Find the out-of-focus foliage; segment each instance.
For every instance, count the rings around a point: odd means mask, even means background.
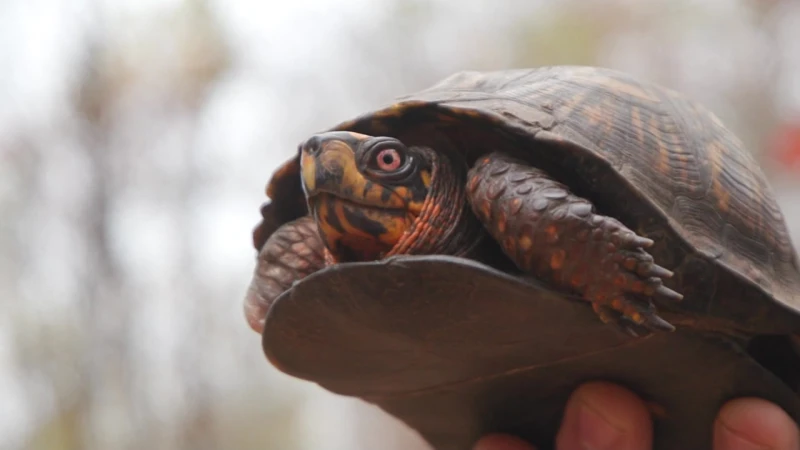
[[[683,91],[708,105],[744,140],[769,171],[798,242],[800,237],[800,188],[795,135],[800,123],[800,4],[789,0],[607,0],[479,2],[403,0],[372,2],[364,0],[271,2],[210,0],[29,2],[14,0],[0,4],[0,304],[6,313],[0,316],[0,440],[1,449],[294,449],[425,448],[416,435],[375,409],[280,374],[263,359],[258,340],[242,320],[241,303],[253,267],[250,235],[268,176],[304,136],[464,69],[488,70],[551,64],[592,64],[618,68]]]

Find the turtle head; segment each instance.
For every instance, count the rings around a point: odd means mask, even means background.
[[[408,146],[396,138],[339,131],[322,133],[311,137],[300,145],[302,183],[310,212],[315,219],[324,242],[334,259],[339,262],[376,260],[394,254],[449,253],[443,250],[457,236],[462,214],[469,207],[463,196],[464,185],[462,177],[457,175],[449,159],[427,147]]]

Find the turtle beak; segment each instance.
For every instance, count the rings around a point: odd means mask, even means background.
[[[301,168],[303,188],[307,198],[311,198],[320,193],[328,193],[339,196],[345,195],[358,186],[363,185],[365,181],[358,171],[356,164],[356,151],[361,144],[370,138],[370,136],[347,132],[329,132],[313,136],[301,144]]]

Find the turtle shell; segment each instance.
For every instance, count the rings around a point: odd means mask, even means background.
[[[676,273],[665,285],[685,295],[673,323],[747,332],[790,333],[800,327],[800,274],[797,257],[782,214],[766,178],[753,157],[712,112],[673,91],[614,70],[592,67],[561,66],[491,72],[460,72],[429,88],[336,126],[331,129],[395,137],[410,145],[427,145],[436,148],[437,141],[446,140],[462,152],[468,165],[487,152],[503,150],[549,172],[579,195],[591,200],[602,214],[615,217],[632,230],[657,242],[649,251],[660,265]],[[299,161],[294,159],[286,163],[272,179],[267,193],[274,201],[261,209],[264,220],[253,236],[257,249],[279,225],[307,213],[299,178]]]
[[[453,257],[407,256],[374,262],[337,264],[305,278],[277,299],[268,311],[261,343],[269,360],[285,373],[318,383],[329,390],[373,402],[416,430],[437,449],[468,448],[481,434],[500,431],[520,435],[546,449],[552,442],[566,397],[580,382],[603,378],[629,386],[652,403],[656,426],[655,449],[710,448],[712,424],[718,407],[733,396],[754,395],[774,401],[800,421],[800,359],[787,336],[800,336],[800,270],[787,228],[764,174],[740,142],[711,112],[674,92],[609,69],[582,67],[550,67],[527,70],[457,73],[430,88],[331,128],[396,137],[408,145],[436,146],[443,141],[458,149],[468,165],[489,151],[505,151],[545,171],[594,204],[599,213],[617,218],[633,231],[657,242],[649,251],[657,263],[676,274],[664,284],[685,295],[680,305],[658,305],[660,315],[678,328],[675,333],[658,333],[638,338],[623,337],[600,322],[585,304],[484,264]],[[280,225],[308,213],[299,178],[299,159],[293,158],[275,173],[266,192],[272,201],[262,207],[263,221],[253,233],[254,245],[259,249]]]
[[[764,336],[743,343],[716,332],[678,326],[676,331],[633,339],[602,323],[583,301],[571,301],[541,285],[467,259],[435,255],[392,257],[379,262],[337,264],[310,275],[275,300],[267,315],[262,342],[268,360],[286,374],[315,383],[337,394],[359,398],[377,406],[414,429],[436,450],[464,450],[485,434],[498,432],[516,435],[543,449],[552,448],[568,396],[584,381],[603,380],[626,386],[647,401],[654,419],[654,450],[711,449],[714,418],[723,402],[739,396],[755,396],[774,402],[800,423],[800,362],[785,340]]]

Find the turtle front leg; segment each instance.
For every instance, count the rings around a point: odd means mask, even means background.
[[[291,287],[293,283],[325,267],[325,246],[319,234],[317,226],[312,217],[304,216],[282,226],[271,235],[259,252],[256,269],[244,303],[245,316],[251,328],[260,334],[262,333],[267,313],[274,300]]]
[[[637,235],[614,218],[596,214],[590,201],[572,194],[566,186],[554,180],[544,172],[501,153],[493,153],[477,162],[468,175],[467,195],[474,212],[507,255],[523,270],[558,287],[573,290],[592,303],[593,308],[603,322],[616,324],[629,333],[635,335],[634,324],[653,330],[673,331],[674,327],[658,316],[652,298],[674,301],[682,300],[682,295],[664,286],[661,281],[672,276],[670,271],[654,263],[653,258],[644,249],[652,245],[654,241]]]

